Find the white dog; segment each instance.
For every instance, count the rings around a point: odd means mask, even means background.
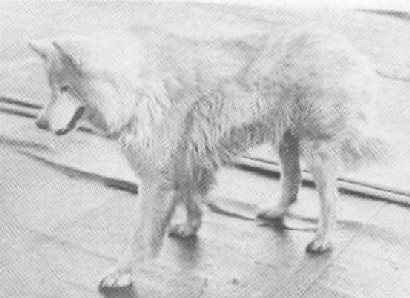
[[[52,94],[51,99],[37,120],[37,127],[51,129],[57,136],[73,131],[80,119],[87,119],[111,137],[120,141],[131,166],[140,177],[141,183],[135,213],[135,224],[129,246],[117,266],[109,270],[101,282],[102,287],[123,286],[131,284],[133,268],[157,254],[177,202],[185,202],[188,217],[185,223],[170,227],[170,233],[183,237],[195,236],[201,224],[200,202],[214,183],[217,169],[251,147],[266,142],[277,145],[282,169],[281,193],[278,204],[260,210],[258,216],[267,219],[283,218],[289,206],[296,200],[301,178],[299,158],[303,156],[316,183],[320,201],[320,214],[317,232],[308,247],[309,252],[322,252],[331,249],[331,235],[335,225],[335,207],[337,196],[337,178],[342,168],[356,166],[369,159],[378,159],[383,150],[382,142],[368,133],[368,106],[377,94],[377,81],[372,65],[350,45],[344,37],[329,31],[311,29],[295,30],[278,36],[266,35],[250,43],[241,40],[209,41],[190,40],[150,28],[135,28],[129,31],[97,34],[86,37],[58,40],[48,43],[33,43],[29,46],[40,55],[45,62]]]

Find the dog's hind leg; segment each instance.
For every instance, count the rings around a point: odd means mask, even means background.
[[[306,158],[307,165],[309,170],[313,176],[319,196],[320,204],[320,209],[318,227],[314,238],[307,247],[307,251],[311,253],[319,253],[331,250],[331,237],[336,225],[336,205],[338,196],[337,183],[337,179],[339,171],[339,164],[335,153],[331,146],[326,145],[318,146],[320,147],[309,146],[304,155]]]
[[[286,131],[282,139],[279,144],[279,155],[281,167],[281,190],[279,202],[274,205],[269,205],[261,207],[257,215],[259,218],[271,220],[280,219],[284,216],[290,206],[296,201],[301,179],[299,148],[299,144],[298,140],[290,131]]]
[[[172,224],[169,228],[169,235],[173,237],[186,238],[190,238],[196,236],[202,222],[202,211],[201,204],[202,198],[199,194],[189,191],[183,190],[179,195],[181,196],[181,200],[185,206],[186,210],[186,218],[185,222]]]
[[[179,193],[180,197],[184,204],[186,209],[186,221],[182,223],[176,223],[169,227],[169,235],[182,238],[195,237],[202,223],[202,203],[204,198],[208,193],[215,181],[215,177],[214,172],[208,169],[201,169],[197,171],[196,176],[192,181],[186,181],[181,189]]]
[[[100,283],[100,287],[124,287],[131,284],[135,275],[135,270],[146,261],[155,257],[160,249],[163,241],[165,230],[173,213],[175,205],[175,197],[172,186],[167,182],[162,179],[158,179],[152,177],[141,180],[139,196],[136,202],[136,209],[134,215],[134,229],[128,246],[124,254],[117,265],[107,271]]]

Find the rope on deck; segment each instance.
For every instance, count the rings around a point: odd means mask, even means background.
[[[410,207],[410,191],[405,190],[358,179],[353,179],[346,177],[342,177],[338,179],[339,181],[339,190],[343,193],[356,196],[398,204]],[[279,179],[280,175],[280,168],[279,163],[273,160],[262,159],[246,155],[235,160],[235,165],[241,169],[254,172]],[[0,97],[0,112],[27,118],[36,118],[38,113],[42,106],[31,102],[27,100],[22,100],[9,97]],[[302,184],[310,187],[314,187],[314,182],[312,177],[307,171],[303,171],[302,176]],[[78,130],[88,133],[94,133],[91,128],[81,126]]]

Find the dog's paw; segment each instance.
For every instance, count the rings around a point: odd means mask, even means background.
[[[168,232],[169,236],[173,237],[184,238],[189,238],[194,237],[196,236],[198,231],[198,227],[195,227],[186,223],[181,223],[179,224],[174,224],[169,227],[169,231]]]
[[[331,241],[324,238],[315,238],[314,240],[310,242],[306,248],[306,250],[308,253],[315,254],[319,254],[331,251],[332,250],[332,246]]]
[[[132,273],[131,269],[127,268],[126,269],[117,267],[112,267],[106,272],[100,282],[99,287],[100,288],[107,288],[126,287],[130,286],[132,283]]]
[[[284,216],[287,211],[287,208],[277,205],[279,206],[270,206],[260,207],[257,213],[257,218],[268,220],[282,220]]]

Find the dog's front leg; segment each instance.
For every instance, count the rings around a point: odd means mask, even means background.
[[[319,196],[320,204],[320,210],[318,226],[314,239],[311,242],[307,247],[307,251],[311,253],[320,253],[331,250],[331,237],[336,225],[336,206],[338,195],[337,185],[338,169],[338,161],[334,153],[328,148],[323,148],[316,151],[312,149],[310,150],[310,154],[307,154],[306,161],[309,169],[314,179]]]
[[[160,179],[150,177],[146,179],[141,179],[139,194],[135,204],[134,221],[134,229],[127,248],[117,265],[108,270],[101,281],[100,287],[124,287],[130,285],[135,277],[135,273],[139,266],[147,260],[155,257],[160,249],[164,236],[165,230],[169,222],[175,207],[175,203],[173,191],[168,182]]]

